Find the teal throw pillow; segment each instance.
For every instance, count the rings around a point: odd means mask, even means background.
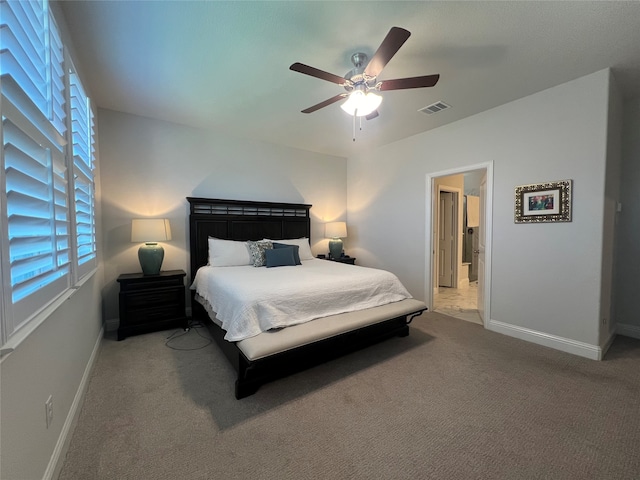
[[[273,243],[273,248],[276,249],[289,249],[293,250],[293,254],[295,263],[297,265],[301,265],[301,262],[299,254],[299,246],[297,245],[291,245],[274,242]]]
[[[280,249],[275,248],[266,250],[265,249],[266,265],[267,268],[282,266],[294,266],[296,265],[293,253],[294,249]]]

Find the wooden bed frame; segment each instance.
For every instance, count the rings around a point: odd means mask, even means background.
[[[235,385],[235,396],[239,399],[253,394],[264,383],[302,370],[394,336],[407,336],[409,332],[408,323],[427,308],[419,308],[413,312],[392,318],[308,344],[255,360],[250,360],[235,343],[224,340],[225,331],[212,321],[203,306],[194,299],[195,294],[192,290],[191,302],[193,319],[200,321],[208,327],[213,337],[238,373]],[[309,212],[311,205],[301,204],[211,199],[187,197],[190,207],[189,225],[190,237],[190,254],[191,282],[195,277],[197,270],[208,262],[208,237],[241,241],[271,239],[310,238],[310,219]]]

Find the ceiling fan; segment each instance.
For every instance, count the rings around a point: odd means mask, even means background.
[[[377,109],[381,102],[382,98],[374,92],[382,91],[432,87],[437,83],[439,78],[438,74],[423,76],[377,81],[377,78],[387,64],[411,35],[409,31],[399,27],[392,27],[372,58],[367,62],[368,58],[366,54],[359,52],[352,55],[351,60],[355,67],[343,77],[338,76],[298,62],[291,65],[290,70],[311,76],[343,86],[346,91],[301,111],[304,113],[311,113],[346,98],[348,99],[341,107],[350,115],[372,119],[378,116]]]

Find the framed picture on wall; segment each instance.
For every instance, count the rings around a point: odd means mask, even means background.
[[[515,223],[567,222],[571,221],[572,197],[572,180],[556,181],[536,184],[524,185],[515,187]]]

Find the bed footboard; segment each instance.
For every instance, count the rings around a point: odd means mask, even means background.
[[[409,329],[405,317],[403,316],[346,333],[258,360],[250,361],[239,351],[239,362],[238,377],[235,384],[235,397],[240,399],[255,393],[262,384],[305,370],[395,336],[405,337],[409,335]]]
[[[235,384],[235,397],[239,399],[252,395],[265,383],[302,371],[382,341],[396,336],[404,337],[409,335],[408,320],[422,311],[408,315],[404,315],[289,350],[256,360],[249,360],[235,343],[224,340],[224,331],[212,322],[207,320],[207,325],[213,337],[236,370],[238,375]]]

